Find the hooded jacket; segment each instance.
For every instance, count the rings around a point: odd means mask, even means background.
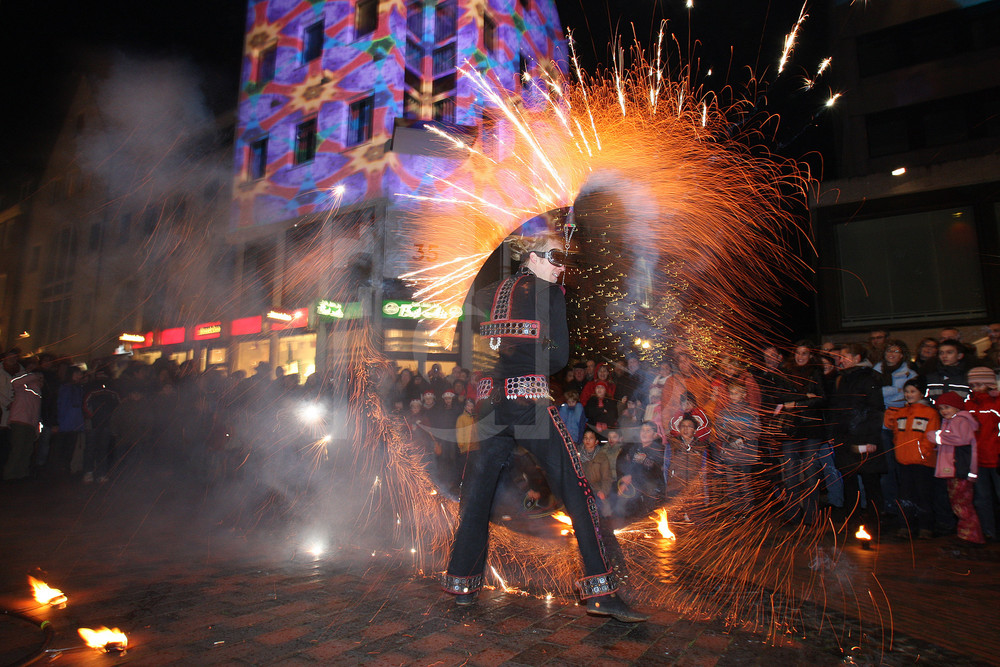
[[[969,411],[976,419],[979,424],[979,429],[977,433],[977,456],[979,467],[997,467],[1000,460],[1000,396],[994,396],[988,393],[972,392],[965,403],[965,410]]]
[[[937,444],[937,459],[934,476],[941,478],[954,478],[960,480],[976,480],[978,469],[976,435],[979,425],[975,417],[966,410],[962,410],[952,417],[942,420],[941,429],[929,432],[928,439]]]

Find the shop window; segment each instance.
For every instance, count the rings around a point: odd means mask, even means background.
[[[348,145],[357,145],[369,141],[372,137],[373,132],[374,112],[374,97],[367,97],[351,104],[349,114],[349,128]]]
[[[437,49],[433,53],[433,75],[438,76],[455,70],[455,66],[456,49],[455,44],[452,43]]]
[[[377,27],[378,17],[378,0],[358,0],[356,5],[355,16],[355,37],[359,38],[375,31]]]
[[[303,122],[296,127],[295,148],[295,164],[299,165],[310,162],[315,158],[317,146],[317,120],[314,118]]]
[[[320,57],[322,53],[323,43],[323,37],[324,23],[320,21],[310,25],[305,29],[303,37],[303,45],[302,60],[303,64],[310,62]]]
[[[252,143],[250,147],[250,158],[248,166],[250,179],[254,180],[263,178],[266,174],[268,143],[268,138],[265,137]]]
[[[954,208],[838,224],[834,228],[839,265],[842,326],[865,326],[892,322],[911,323],[945,320],[957,322],[986,316],[985,301],[975,222],[971,208]]]
[[[277,50],[277,46],[272,46],[262,51],[259,56],[257,76],[257,82],[258,86],[263,86],[274,79],[276,67]]]
[[[488,13],[484,13],[483,20],[483,37],[484,49],[489,56],[494,54],[496,47],[496,36],[497,26],[495,21]]]
[[[435,10],[435,41],[438,42],[454,37],[456,33],[457,11],[457,4],[452,0],[444,0],[439,2]]]
[[[445,98],[434,103],[434,120],[440,122],[451,123],[455,123],[455,102],[454,98]]]

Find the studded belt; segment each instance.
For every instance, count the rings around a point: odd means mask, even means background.
[[[503,379],[504,389],[504,394],[507,399],[526,398],[531,399],[550,398],[550,391],[548,379],[545,375],[526,375]],[[494,386],[494,378],[483,378],[477,385],[477,400],[483,400],[492,397]]]

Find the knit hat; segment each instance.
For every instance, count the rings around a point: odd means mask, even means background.
[[[598,386],[604,387],[607,392],[609,389],[609,385],[604,381],[597,381],[594,385],[594,387],[595,391]]]
[[[989,368],[984,366],[971,368],[967,375],[969,385],[976,384],[985,384],[995,386],[997,385],[996,377],[994,371]]]
[[[964,406],[964,402],[960,395],[952,391],[944,393],[936,398],[935,403],[937,406],[946,405],[953,407],[957,409],[962,409]]]
[[[447,390],[442,393],[442,398],[450,397],[454,397],[456,396],[455,392],[454,392],[450,390]]]
[[[422,396],[424,397],[431,396],[435,396],[434,391],[430,390],[426,390],[428,391],[423,392]]]

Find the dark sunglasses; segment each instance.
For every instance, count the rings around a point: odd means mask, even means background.
[[[550,249],[544,252],[538,251],[531,251],[531,253],[548,261],[554,266],[561,267],[565,266],[568,257],[566,251],[555,249]]]

